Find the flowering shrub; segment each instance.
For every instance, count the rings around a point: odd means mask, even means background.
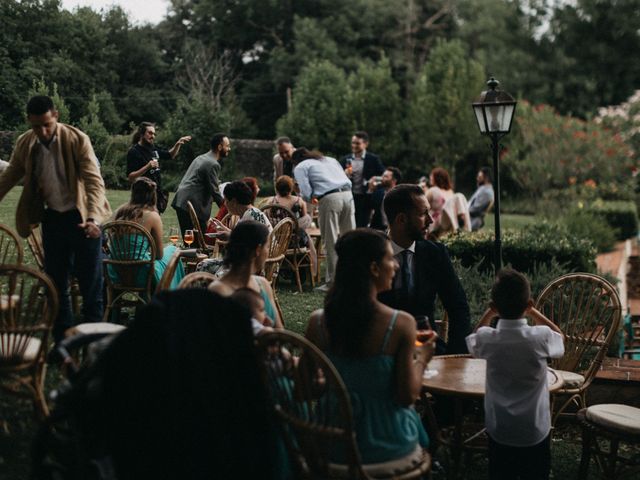
[[[619,134],[621,138],[631,146],[635,152],[640,151],[640,90],[637,90],[626,102],[620,105],[600,108],[598,112],[598,116],[595,118],[595,122],[610,130]]]

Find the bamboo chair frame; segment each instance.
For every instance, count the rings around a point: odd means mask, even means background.
[[[174,276],[181,260],[181,252],[178,248],[172,256],[169,261],[156,287],[155,293],[165,290],[169,289]]]
[[[619,297],[614,286],[600,276],[586,273],[571,273],[557,278],[544,288],[536,302],[536,308],[557,325],[565,335],[565,353],[563,357],[551,360],[551,368],[577,373],[585,377],[583,384],[577,387],[564,387],[554,394],[552,404],[554,425],[560,415],[575,415],[575,413],[564,414],[564,411],[572,404],[579,409],[586,408],[585,394],[601,365],[608,348],[619,327],[622,312]],[[568,397],[558,408],[555,400],[559,397]]]
[[[293,230],[289,246],[285,253],[285,262],[294,273],[297,287],[299,292],[302,292],[302,284],[300,276],[300,269],[305,268],[309,268],[309,276],[313,288],[315,281],[312,271],[312,263],[309,249],[305,247],[299,247],[299,226],[297,218],[291,210],[281,205],[269,204],[262,207],[261,209],[267,216],[273,225],[284,218],[290,218],[294,223]]]
[[[0,385],[3,389],[15,394],[31,397],[34,403],[34,410],[39,417],[44,418],[48,416],[49,412],[44,393],[44,381],[46,361],[46,352],[53,323],[58,311],[58,295],[54,285],[46,275],[30,267],[19,265],[0,265]]]
[[[103,319],[107,321],[114,307],[123,305],[146,304],[152,296],[152,284],[154,276],[154,262],[156,258],[156,247],[155,242],[148,230],[137,223],[128,221],[116,221],[103,224],[102,231],[108,252],[113,257],[102,259],[107,299]],[[141,285],[137,282],[139,269],[147,267],[147,272],[145,282]],[[113,280],[109,274],[109,267],[113,268],[119,277],[117,282]],[[128,301],[123,297],[127,294],[131,294],[135,297],[133,301]],[[130,238],[135,236],[135,242]]]
[[[289,246],[293,232],[294,226],[293,220],[289,218],[284,218],[274,227],[270,235],[270,240],[269,253],[264,268],[264,276],[271,284],[275,292],[275,290],[278,274],[282,263],[285,258],[285,253]]]
[[[18,236],[11,228],[4,224],[0,224],[0,265],[19,265],[23,263],[24,253],[20,238]]]
[[[27,244],[35,260],[39,270],[45,274],[45,259],[41,227],[39,227],[33,229],[27,239]],[[72,305],[72,310],[74,315],[79,316],[81,313],[80,299],[82,296],[76,276],[70,276],[70,293]]]
[[[197,248],[211,257],[217,250],[217,246],[208,245],[205,241],[204,234],[201,230],[199,220],[196,213],[195,209],[190,201],[187,201],[187,208],[191,221],[196,243],[197,243]]]
[[[209,272],[193,272],[186,275],[181,281],[178,286],[178,289],[192,289],[199,288],[206,289],[212,283],[216,281],[217,277]]]
[[[274,331],[259,335],[256,340],[259,362],[265,384],[270,395],[273,412],[279,425],[294,468],[294,478],[338,478],[336,464],[331,461],[331,453],[344,452],[347,462],[343,467],[343,478],[358,479],[369,479],[361,460],[355,436],[353,415],[348,390],[336,369],[323,352],[305,338],[289,331]],[[410,470],[388,477],[395,479],[419,478],[430,470],[430,456],[425,452],[422,463]]]

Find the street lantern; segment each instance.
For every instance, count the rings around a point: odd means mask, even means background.
[[[517,102],[507,93],[496,89],[500,83],[492,76],[487,83],[489,89],[481,93],[472,105],[481,134],[489,136],[492,142],[494,188],[495,198],[494,202],[495,222],[495,252],[494,264],[496,273],[500,270],[501,266],[500,203],[500,184],[498,158],[502,147],[498,141],[510,132],[512,122]]]

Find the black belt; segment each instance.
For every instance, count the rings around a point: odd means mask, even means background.
[[[318,201],[325,197],[331,194],[336,193],[348,191],[352,190],[350,185],[345,185],[345,186],[331,190],[327,192],[322,195],[317,197]]]

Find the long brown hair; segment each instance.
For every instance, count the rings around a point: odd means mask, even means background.
[[[156,183],[145,177],[140,177],[132,183],[130,201],[118,208],[115,215],[115,220],[139,221],[142,217],[144,209],[155,209],[157,200],[156,187]]]

